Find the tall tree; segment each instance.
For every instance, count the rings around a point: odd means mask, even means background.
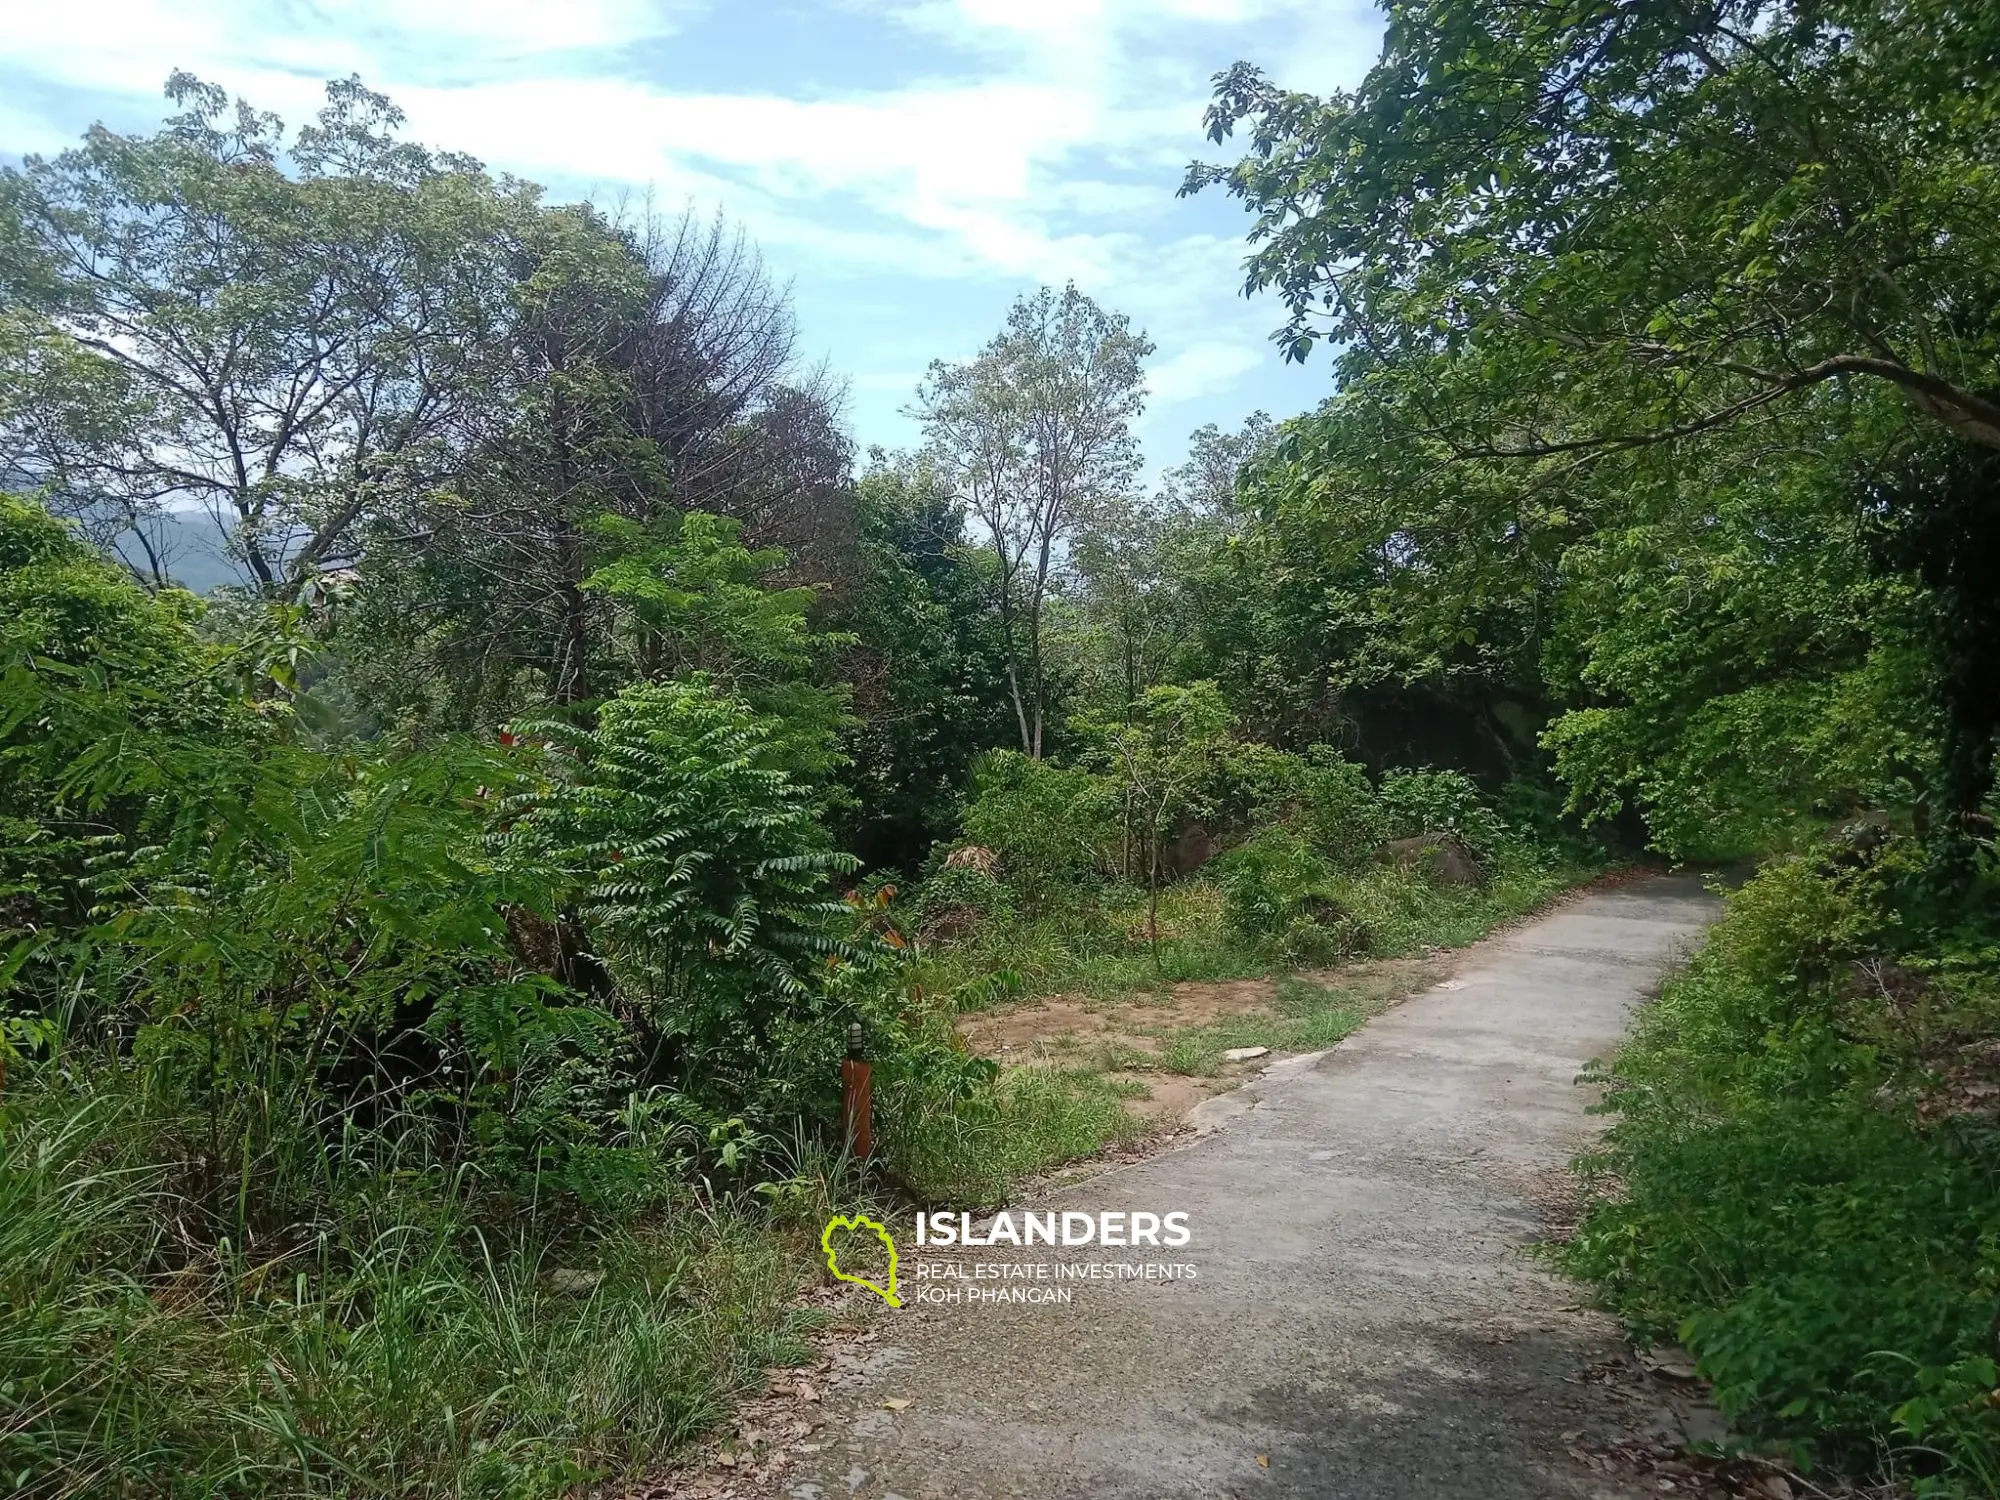
[[[1321,98],[1283,91],[1245,63],[1219,76],[1208,126],[1217,142],[1247,123],[1251,151],[1233,167],[1196,165],[1185,190],[1220,183],[1258,214],[1249,285],[1280,290],[1291,313],[1279,339],[1298,358],[1321,336],[1341,343],[1344,373],[1394,381],[1426,432],[1457,454],[1589,454],[1723,427],[1828,383],[1882,384],[1966,441],[2000,448],[2000,251],[1989,229],[2000,208],[2000,16],[1948,0],[1882,6],[1870,0],[1721,0],[1717,4],[1637,6],[1606,0],[1552,7],[1507,0],[1395,0],[1383,56],[1356,91]]]
[[[1155,347],[1123,315],[1108,313],[1071,284],[1060,295],[1048,287],[1016,301],[1001,332],[974,359],[957,365],[933,362],[912,413],[923,423],[931,459],[984,533],[997,564],[1002,629],[1007,648],[1010,691],[1023,751],[1036,759],[1043,753],[1048,679],[1044,633],[1045,613],[1064,544],[1082,515],[1130,486],[1140,460],[1132,424],[1144,408],[1142,363]]]
[[[849,445],[838,427],[838,393],[824,377],[794,369],[791,309],[742,237],[722,221],[621,219],[576,206],[543,210],[515,235],[505,316],[495,331],[495,361],[503,375],[454,473],[373,532],[362,581],[371,634],[404,642],[407,654],[372,686],[383,701],[444,695],[446,722],[498,722],[533,697],[592,702],[646,667],[616,642],[612,609],[585,581],[614,552],[599,522],[608,518],[668,536],[684,513],[718,514],[740,523],[746,542],[783,545],[788,561],[777,584],[826,581],[850,549]]]
[[[149,139],[93,128],[80,148],[0,172],[0,295],[12,310],[0,364],[0,463],[40,483],[59,507],[107,535],[130,534],[162,582],[170,561],[159,551],[159,520],[168,509],[202,507],[217,521],[254,588],[273,597],[295,598],[316,572],[351,555],[356,526],[394,496],[418,493],[446,470],[491,385],[485,360],[509,280],[503,225],[534,208],[533,190],[492,182],[474,162],[397,141],[400,112],[353,80],[329,84],[327,107],[287,145],[280,121],[180,72],[166,90],[182,111]]]
[[[1396,0],[1382,59],[1355,91],[1320,99],[1279,89],[1246,65],[1218,77],[1210,132],[1218,142],[1247,126],[1249,152],[1232,167],[1196,166],[1189,189],[1220,183],[1256,213],[1249,286],[1277,289],[1290,314],[1279,337],[1289,355],[1338,344],[1342,395],[1292,428],[1285,477],[1267,500],[1323,533],[1338,533],[1368,563],[1340,612],[1398,627],[1368,631],[1405,674],[1504,681],[1546,672],[1598,714],[1556,736],[1567,766],[1601,786],[1686,805],[1698,782],[1735,806],[1799,804],[1770,784],[1778,767],[1815,765],[1808,802],[1894,794],[1976,826],[1992,778],[2000,578],[1989,565],[1998,521],[1985,459],[2000,447],[2000,14],[1948,0],[1633,6],[1603,0],[1555,9],[1516,0]],[[1761,573],[1772,555],[1813,558],[1799,579],[1859,578],[1869,565],[1898,586],[1723,593],[1771,630],[1714,659],[1661,623],[1636,671],[1634,634],[1592,627],[1571,607],[1584,597],[1692,600],[1713,567]],[[1814,740],[1813,716],[1796,705],[1838,696],[1780,645],[1796,630],[1942,709],[1942,759],[1872,736]],[[1681,769],[1651,772],[1643,738],[1612,742],[1641,724],[1692,739],[1674,752]],[[1724,731],[1707,695],[1756,716]],[[1617,557],[1628,570],[1605,592],[1595,569]]]

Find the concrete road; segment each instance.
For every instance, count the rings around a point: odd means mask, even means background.
[[[777,1493],[797,1497],[1090,1497],[1094,1500],[1303,1496],[1364,1500],[1618,1496],[1641,1493],[1576,1461],[1564,1437],[1649,1419],[1584,1372],[1619,1349],[1614,1326],[1577,1306],[1578,1292],[1519,1253],[1543,1231],[1542,1203],[1565,1182],[1564,1165],[1598,1127],[1576,1075],[1616,1046],[1631,1009],[1716,912],[1695,878],[1672,876],[1596,891],[1469,951],[1452,979],[1373,1021],[1338,1048],[1210,1104],[1221,1127],[1189,1147],[1090,1180],[1029,1208],[1186,1212],[1194,1235],[1185,1250],[921,1251],[903,1240],[906,1294],[918,1262],[1103,1261],[1192,1263],[1197,1279],[1077,1284],[1069,1305],[910,1305],[881,1315],[879,1342],[843,1363],[827,1400],[823,1446],[786,1474]]]

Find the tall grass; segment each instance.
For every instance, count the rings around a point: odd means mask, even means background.
[[[765,1366],[799,1354],[798,1266],[774,1236],[741,1214],[688,1199],[610,1233],[561,1235],[506,1222],[460,1177],[417,1171],[253,1257],[226,1243],[204,1248],[184,1232],[200,1215],[168,1186],[167,1164],[145,1161],[148,1123],[129,1097],[15,1093],[0,1129],[0,1476],[9,1492],[37,1499],[76,1496],[551,1496],[652,1460],[715,1421]]]
[[[1088,889],[1035,914],[1007,913],[980,924],[964,937],[938,946],[923,958],[924,978],[931,989],[968,988],[979,976],[1004,971],[1018,974],[1029,997],[1070,992],[1104,999],[1187,981],[1223,981],[1260,977],[1295,966],[1264,945],[1246,938],[1225,920],[1225,897],[1215,881],[1199,875],[1163,892],[1157,952],[1147,928],[1145,892],[1117,884]],[[1488,879],[1478,887],[1436,885],[1412,871],[1372,864],[1334,877],[1338,899],[1366,936],[1361,951],[1381,958],[1470,943],[1595,874],[1596,867],[1552,859],[1517,857],[1495,861]]]
[[[969,1208],[992,1207],[1006,1202],[1021,1178],[1091,1155],[1112,1144],[1133,1140],[1144,1134],[1146,1126],[1124,1107],[1124,1092],[1112,1082],[1087,1071],[1033,1066],[1011,1069],[1000,1077],[990,1098],[971,1104],[913,1093],[884,1099],[884,1149],[910,1193],[921,1201]]]

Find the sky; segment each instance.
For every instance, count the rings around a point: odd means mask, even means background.
[[[1267,337],[1283,315],[1273,298],[1241,296],[1248,215],[1218,191],[1179,201],[1174,193],[1190,159],[1231,159],[1200,130],[1212,74],[1242,58],[1257,63],[1287,87],[1319,92],[1356,83],[1380,50],[1381,17],[1352,0],[210,0],[0,0],[0,158],[61,151],[96,120],[121,131],[151,131],[168,110],[161,89],[170,70],[184,68],[296,123],[316,113],[326,78],[354,73],[405,109],[412,137],[547,184],[556,198],[614,201],[648,193],[659,206],[723,212],[751,232],[776,278],[792,285],[807,361],[824,360],[850,383],[848,420],[860,444],[910,445],[919,434],[904,412],[929,361],[967,358],[996,331],[1017,294],[1068,281],[1146,330],[1155,343],[1142,436],[1151,466],[1177,462],[1189,431],[1209,421],[1232,427],[1259,407],[1280,418],[1314,406],[1330,389],[1325,358],[1287,367]]]

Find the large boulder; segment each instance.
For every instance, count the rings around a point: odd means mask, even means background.
[[[1429,832],[1413,837],[1391,841],[1383,847],[1379,857],[1399,869],[1413,869],[1434,883],[1449,886],[1478,886],[1484,882],[1485,872],[1470,848],[1454,834],[1447,832]]]
[[[1223,851],[1224,844],[1204,823],[1195,822],[1182,827],[1162,851],[1161,863],[1163,872],[1171,878],[1186,878]]]

